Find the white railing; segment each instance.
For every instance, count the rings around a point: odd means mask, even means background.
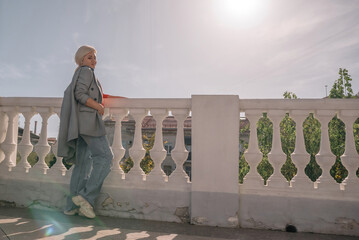
[[[194,96],[190,99],[106,99],[106,115],[111,115],[116,122],[112,147],[114,154],[112,169],[103,186],[103,194],[99,199],[97,210],[102,215],[171,221],[190,221],[195,224],[222,226],[234,226],[282,229],[288,224],[296,225],[300,231],[307,231],[359,235],[359,229],[347,227],[353,222],[359,222],[359,178],[355,175],[359,165],[359,158],[354,144],[353,124],[359,116],[359,105],[357,99],[342,100],[324,99],[312,100],[240,99],[236,96]],[[62,208],[66,194],[55,188],[53,184],[62,184],[61,189],[68,189],[69,177],[72,169],[67,170],[58,156],[54,165],[49,169],[44,159],[51,149],[47,141],[47,121],[53,115],[59,116],[62,98],[0,98],[0,200],[13,201],[19,205],[28,206],[29,200],[48,206]],[[320,150],[316,158],[323,171],[319,179],[314,183],[305,175],[304,170],[310,159],[304,145],[303,122],[312,112],[321,125],[321,135]],[[339,185],[328,173],[335,160],[335,155],[331,152],[328,131],[328,123],[336,114],[346,125],[345,151],[341,159],[348,172],[348,177]],[[296,122],[296,134],[295,149],[291,156],[297,168],[297,173],[289,185],[280,170],[286,160],[286,155],[282,152],[279,126],[286,113]],[[269,160],[275,171],[265,185],[257,170],[258,164],[262,161],[263,155],[259,150],[256,124],[265,112],[273,124],[272,150],[268,155]],[[167,178],[160,166],[167,154],[163,145],[162,122],[168,115],[173,115],[177,121],[176,147],[170,153],[176,165],[175,171]],[[146,176],[139,164],[145,155],[142,141],[141,124],[146,115],[152,115],[156,122],[155,142],[150,154],[155,166],[153,170]],[[245,158],[251,168],[242,185],[238,183],[239,137],[240,112],[243,112],[250,123],[249,147],[245,153]],[[128,173],[124,173],[120,166],[120,162],[126,151],[122,145],[121,122],[128,114],[136,121],[133,145],[128,152],[135,165]],[[192,119],[192,183],[181,167],[189,155],[184,143],[184,122],[191,112]],[[42,118],[40,139],[34,147],[30,141],[30,120],[37,112]],[[21,113],[25,119],[23,136],[21,142],[17,143],[18,117]],[[27,158],[34,149],[40,159],[32,168],[28,162]],[[308,216],[303,217],[303,202],[308,202]],[[342,208],[340,213],[334,208],[332,204],[341,204]],[[40,192],[34,195],[26,190],[30,187]],[[18,151],[21,157],[20,163],[16,164],[16,155]],[[26,189],[20,193],[11,190],[12,188]],[[340,229],[335,229],[338,224],[345,226]],[[56,144],[52,149],[56,156]],[[20,180],[24,186],[18,187]]]
[[[287,99],[281,100],[240,100],[240,111],[244,112],[250,123],[250,140],[248,149],[245,153],[245,157],[250,167],[250,171],[245,178],[242,190],[254,189],[269,190],[273,188],[292,191],[298,191],[302,192],[304,190],[313,191],[318,188],[317,192],[328,191],[337,191],[340,197],[347,195],[357,196],[359,192],[359,179],[356,175],[359,165],[359,158],[356,150],[354,138],[353,127],[354,122],[359,118],[359,100],[355,99],[346,100],[340,99],[333,99],[307,100],[299,99],[291,100]],[[303,131],[303,122],[312,112],[321,125],[321,132],[320,151],[315,157],[322,170],[322,174],[317,181],[313,183],[305,173],[305,168],[310,160],[310,156],[305,147]],[[346,135],[345,146],[345,151],[341,158],[343,164],[348,171],[348,177],[339,185],[330,174],[330,168],[335,164],[336,156],[331,152],[328,131],[328,126],[329,122],[336,114],[345,124]],[[269,161],[272,165],[274,169],[274,174],[267,180],[267,186],[264,186],[263,181],[257,170],[257,166],[261,162],[263,155],[258,146],[257,133],[257,122],[262,117],[263,113],[267,113],[268,118],[273,122],[273,131],[272,148],[268,156]],[[295,149],[291,156],[293,161],[297,168],[297,173],[289,185],[280,171],[286,160],[286,156],[281,147],[280,130],[280,122],[284,119],[286,112],[296,122],[296,134]],[[352,191],[342,191],[346,189],[352,189]]]
[[[139,99],[133,100],[123,99],[119,101],[115,99],[111,99],[105,103],[107,107],[105,116],[110,114],[116,122],[115,128],[114,139],[112,146],[114,154],[112,172],[109,177],[112,178],[118,175],[120,179],[135,182],[139,180],[146,181],[146,178],[151,181],[155,179],[165,182],[189,183],[189,179],[187,175],[181,167],[177,167],[168,179],[161,168],[161,163],[165,158],[167,153],[164,148],[163,144],[162,129],[162,122],[171,113],[177,121],[178,126],[177,129],[176,146],[172,152],[172,156],[177,166],[182,166],[187,158],[188,152],[185,147],[184,142],[184,129],[183,125],[190,112],[191,104],[190,99]],[[61,102],[62,98],[1,98],[1,111],[2,115],[0,124],[5,128],[0,139],[5,139],[1,144],[1,148],[4,153],[4,159],[0,164],[0,168],[6,168],[10,171],[21,171],[25,172],[41,170],[43,174],[47,174],[49,168],[45,161],[45,156],[50,153],[51,148],[47,140],[47,131],[48,119],[53,115],[60,115]],[[141,128],[144,117],[152,114],[157,123],[155,143],[151,151],[151,157],[155,164],[155,167],[147,177],[139,165],[145,154],[145,149],[143,149]],[[133,167],[126,175],[120,166],[120,162],[125,154],[125,150],[122,145],[121,126],[121,120],[128,115],[132,116],[136,123],[134,141],[133,145],[129,150],[130,156],[134,162]],[[38,112],[42,119],[40,138],[37,144],[33,146],[30,141],[30,120]],[[23,136],[21,142],[17,145],[17,121],[20,114],[24,116],[25,120]],[[67,170],[62,163],[61,158],[56,155],[57,143],[53,147],[53,151],[58,160],[51,170],[58,171],[63,175],[66,175]],[[30,164],[27,162],[27,158],[33,149],[39,157],[39,161],[31,168]],[[16,148],[22,158],[18,165],[16,162]],[[4,127],[7,123],[8,128]]]

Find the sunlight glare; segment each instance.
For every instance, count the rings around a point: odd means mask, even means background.
[[[229,24],[240,25],[249,27],[253,25],[258,22],[263,16],[263,12],[265,1],[261,0],[213,0],[213,7],[218,19],[223,21],[223,24]]]

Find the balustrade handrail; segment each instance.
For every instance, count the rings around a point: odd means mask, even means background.
[[[251,110],[318,110],[316,109],[325,110],[359,110],[358,99],[239,99],[240,111]],[[104,100],[107,107],[126,108],[191,108],[191,98],[129,98],[121,99],[111,98]],[[0,106],[13,106],[30,107],[34,106],[41,107],[61,107],[62,98],[58,97],[0,97]]]
[[[149,109],[154,108],[177,109],[191,109],[191,98],[128,98],[109,98],[104,100],[106,107],[111,108],[142,108]],[[56,108],[61,107],[62,98],[52,97],[0,97],[0,107],[5,106],[34,107],[52,107]]]
[[[240,111],[253,110],[307,110],[311,111],[318,110],[359,110],[359,99],[240,99],[239,103]]]

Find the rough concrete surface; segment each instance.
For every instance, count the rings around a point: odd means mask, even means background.
[[[153,221],[148,221],[132,219],[126,219],[106,217],[99,216],[94,219],[89,219],[79,216],[67,216],[60,212],[56,211],[43,210],[30,208],[20,208],[0,207],[0,240],[8,239],[15,240],[29,240],[33,239],[50,240],[64,239],[68,240],[73,239],[125,239],[129,240],[144,239],[169,240],[213,240],[217,239],[262,240],[306,240],[310,239],[321,240],[351,240],[358,239],[355,237],[305,233],[294,233],[275,231],[259,230],[235,228],[226,228],[199,226],[194,225]]]

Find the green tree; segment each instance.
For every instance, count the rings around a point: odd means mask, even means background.
[[[348,73],[348,70],[346,69],[339,68],[339,77],[334,83],[330,91],[329,98],[352,98],[353,96],[353,91],[351,85],[351,81],[352,81],[351,77]]]
[[[310,160],[305,169],[305,173],[312,181],[316,181],[322,174],[322,170],[316,161],[315,157],[320,148],[321,134],[321,125],[311,112],[303,124],[303,131],[306,150],[310,155]],[[345,167],[341,162],[340,156],[344,153],[345,145],[345,124],[335,115],[328,125],[329,131],[329,137],[331,150],[336,157],[336,160],[330,171],[330,173],[335,180],[340,183],[347,177],[348,173]],[[257,124],[257,133],[259,146],[260,150],[263,154],[263,158],[257,168],[258,171],[265,181],[273,174],[273,168],[268,160],[268,154],[271,149],[273,129],[271,121],[267,117],[265,113]],[[281,140],[283,152],[287,155],[286,161],[282,167],[281,172],[289,182],[295,174],[297,170],[291,159],[291,154],[295,149],[296,125],[287,113],[280,125]],[[351,85],[352,80],[346,69],[339,68],[339,78],[334,83],[330,93],[329,98],[353,98],[353,91]],[[239,163],[240,166],[239,177],[241,183],[245,174],[250,170],[242,152]],[[355,144],[358,154],[359,152],[359,119],[353,124]],[[282,95],[286,99],[298,99],[297,94],[287,91]],[[248,145],[241,143],[246,149]],[[356,175],[359,177],[359,168]]]
[[[284,99],[297,99],[297,95],[295,93],[291,92],[285,91],[283,94]]]

